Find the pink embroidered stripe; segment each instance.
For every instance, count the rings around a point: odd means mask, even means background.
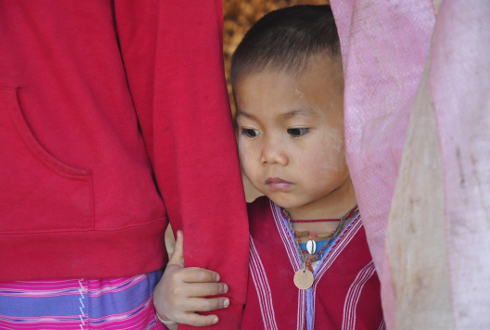
[[[252,237],[250,237],[250,271],[257,293],[263,321],[266,330],[277,330],[277,326],[275,318],[271,292],[270,288],[265,271],[264,267],[258,254]]]
[[[278,231],[288,254],[292,267],[295,272],[300,269],[301,265],[301,258],[298,253],[294,242],[294,238],[290,236],[289,230],[284,223],[282,215],[279,207],[274,203],[270,200],[270,205],[275,221]]]
[[[374,275],[375,271],[374,263],[375,262],[371,261],[360,271],[348,291],[344,306],[343,319],[342,326],[342,330],[354,330],[356,323],[356,310],[357,304],[361,295],[362,290],[366,282]]]
[[[68,295],[79,292],[80,287],[78,279],[71,279],[69,280],[43,281],[21,281],[5,283],[0,283],[0,295],[4,296],[27,297],[50,297]],[[138,276],[113,279],[110,281],[101,281],[88,279],[88,291],[92,297],[99,296],[105,293],[111,293],[123,291],[126,288],[136,284],[148,277],[145,275],[136,275]]]
[[[315,275],[315,281],[312,287],[313,298],[312,302],[313,304],[313,308],[315,308],[316,301],[316,297],[318,284],[323,276],[329,268],[348,245],[357,233],[362,226],[360,214],[358,214],[356,218],[346,227],[338,240],[334,244],[329,252],[320,265],[318,270]],[[313,315],[313,325],[314,323],[314,313]]]
[[[304,330],[306,325],[306,312],[307,308],[306,299],[306,290],[302,290],[298,289],[298,301],[297,322],[297,330]]]
[[[330,251],[323,261],[320,267],[316,273],[315,279],[314,290],[316,290],[316,286],[317,284],[328,269],[342,252],[349,243],[354,237],[362,226],[361,218],[359,214],[344,230],[340,237],[333,245]]]
[[[152,273],[123,278],[101,279],[79,279],[61,280],[27,281],[0,283],[0,329],[21,329],[47,330],[51,329],[76,330],[90,329],[95,330],[157,330],[164,330],[164,326],[156,320],[151,294],[156,283],[162,274],[160,270]]]

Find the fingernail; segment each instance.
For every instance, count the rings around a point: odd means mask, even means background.
[[[220,279],[220,278],[219,274],[215,274],[215,280],[217,283]]]
[[[228,292],[228,288],[227,284],[223,284],[223,293],[227,293]]]
[[[229,298],[228,300],[227,298],[224,302],[224,308],[227,308],[230,304]]]
[[[214,323],[212,324],[216,324],[218,321],[218,317],[215,317],[212,322]]]

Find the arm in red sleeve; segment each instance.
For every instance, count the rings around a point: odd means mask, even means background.
[[[221,321],[214,327],[221,329],[238,329],[246,294],[248,270],[248,224],[234,136],[225,85],[222,56],[222,3],[218,0],[140,1],[115,0],[116,27],[127,77],[142,132],[154,170],[157,183],[165,203],[170,221],[174,230],[183,229],[186,266],[202,267],[219,273],[222,281],[229,285],[230,308],[216,312]]]

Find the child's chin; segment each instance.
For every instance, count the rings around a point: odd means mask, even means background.
[[[275,196],[271,196],[265,195],[276,204],[282,208],[289,210],[287,209],[298,207],[298,203],[287,198]]]

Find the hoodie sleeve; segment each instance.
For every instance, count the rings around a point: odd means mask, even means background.
[[[216,271],[229,286],[230,307],[216,312],[221,321],[213,328],[226,329],[238,329],[246,294],[248,271],[248,222],[234,134],[225,83],[222,53],[222,3],[218,0],[181,0],[177,1],[143,0],[115,0],[116,37],[119,43],[128,81],[143,137],[154,169],[156,183],[165,203],[170,222],[174,230],[183,229],[185,262],[186,267],[200,267]]]

